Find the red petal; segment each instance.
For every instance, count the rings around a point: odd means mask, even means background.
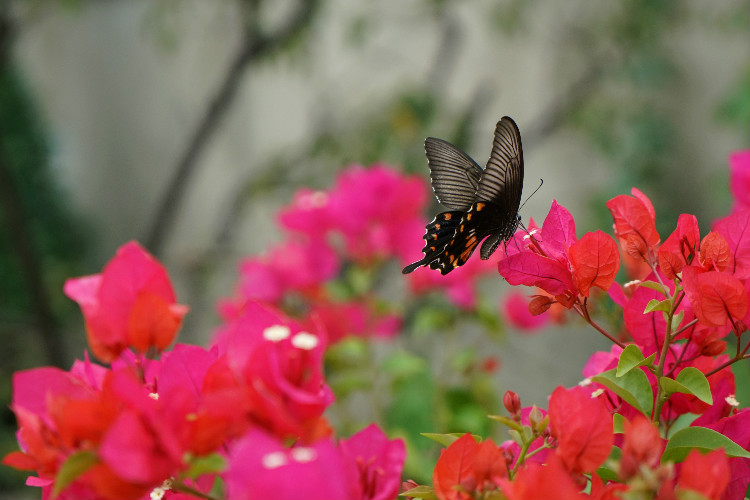
[[[691,490],[699,493],[704,498],[711,500],[720,500],[730,482],[730,470],[729,461],[723,449],[718,449],[703,455],[697,450],[692,450],[683,463],[677,490]]]
[[[130,345],[140,352],[146,352],[149,348],[154,347],[160,351],[169,346],[174,339],[181,324],[183,316],[188,311],[184,306],[176,308],[157,295],[149,292],[142,292],[137,295],[128,319],[128,341]]]
[[[433,487],[439,500],[455,500],[459,498],[459,491],[455,488],[470,476],[479,445],[468,432],[442,451],[433,471]]]
[[[542,231],[542,236],[543,246],[547,256],[560,261],[564,263],[567,262],[566,252],[569,247],[576,242],[575,222],[570,212],[554,200],[548,214],[543,222]]]
[[[663,273],[670,279],[674,279],[686,264],[690,264],[697,252],[698,243],[700,239],[700,235],[698,226],[698,222],[695,216],[682,213],[679,217],[676,229],[659,248],[658,258],[660,267]]]
[[[660,239],[655,227],[655,218],[652,211],[654,207],[649,207],[640,199],[625,195],[621,195],[609,200],[606,204],[614,219],[615,231],[618,238],[624,239],[630,236],[636,237],[646,247],[653,247],[658,243]]]
[[[568,471],[575,473],[582,473],[593,472],[606,460],[611,451],[614,436],[612,418],[603,401],[596,399],[592,399],[580,389],[573,389],[569,390],[559,386],[551,396],[549,406],[549,414],[552,431],[558,440],[557,454]]]
[[[553,259],[531,252],[524,253],[512,255],[500,261],[498,265],[499,273],[512,285],[538,286],[552,295],[560,295],[569,290],[575,291],[571,274],[567,267],[557,260]]]
[[[729,246],[726,240],[717,232],[710,232],[701,242],[699,261],[702,267],[707,270],[712,269],[719,271],[725,270],[730,265],[731,257]]]
[[[721,234],[727,242],[732,256],[732,260],[727,270],[737,278],[743,280],[750,278],[750,209],[743,209],[735,212],[729,216],[723,219],[715,225],[715,230]]]
[[[578,289],[582,295],[588,297],[590,288],[596,286],[606,291],[612,283],[619,269],[620,259],[616,243],[611,237],[601,231],[586,234],[569,248],[568,253],[573,272],[573,278]]]
[[[732,275],[715,271],[710,271],[698,274],[694,267],[686,267],[683,271],[683,283],[684,289],[697,318],[702,323],[708,326],[719,327],[724,327],[731,316],[736,320],[742,320],[748,312],[748,295],[742,283]]]

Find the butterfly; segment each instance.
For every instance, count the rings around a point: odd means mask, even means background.
[[[483,260],[488,259],[501,243],[510,239],[514,234],[521,220],[519,209],[523,184],[524,167],[520,132],[514,120],[505,116],[496,125],[492,150],[486,168],[482,169],[471,157],[447,141],[431,137],[427,138],[424,145],[429,167],[432,186],[438,202],[449,210],[438,214],[426,227],[424,253],[424,258],[405,267],[402,271],[406,275],[423,266],[438,269],[444,275],[465,263],[482,240],[480,255]]]

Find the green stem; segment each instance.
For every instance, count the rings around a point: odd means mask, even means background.
[[[580,304],[579,308],[575,309],[587,322],[599,332],[612,342],[624,349],[626,346],[606,331],[601,327],[591,318],[589,313],[585,302]]]

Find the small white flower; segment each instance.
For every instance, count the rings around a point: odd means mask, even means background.
[[[604,389],[600,388],[591,393],[591,398],[593,399],[597,398],[603,394],[604,393]]]
[[[287,464],[287,458],[285,453],[281,451],[277,451],[265,455],[262,460],[262,464],[264,468],[269,469],[274,469],[283,466]]]
[[[151,399],[158,400],[159,398],[159,394],[157,393],[150,393],[149,396]]]
[[[592,384],[592,382],[591,378],[587,378],[589,377],[585,378],[578,383],[579,386],[584,387],[585,387]]]
[[[729,394],[725,399],[726,403],[730,405],[730,406],[737,407],[740,405],[739,401],[737,400],[734,394]]]
[[[307,332],[300,332],[293,337],[291,341],[293,346],[300,349],[307,350],[311,350],[315,348],[319,343],[319,338],[316,336]]]
[[[163,482],[161,486],[154,488],[150,493],[150,500],[162,500],[166,494],[166,492],[172,489],[172,479],[168,479]]]
[[[264,329],[263,333],[263,337],[267,340],[274,342],[279,342],[289,337],[291,333],[289,327],[282,325],[273,325]]]
[[[538,231],[537,229],[533,229],[526,234],[523,237],[524,240],[530,239],[533,235],[537,233]]]
[[[297,448],[293,448],[291,451],[291,455],[294,460],[298,462],[303,463],[309,462],[315,459],[317,455],[314,449],[307,447],[301,447]]]
[[[633,280],[624,284],[624,288],[628,288],[637,286],[643,281],[639,280]]]

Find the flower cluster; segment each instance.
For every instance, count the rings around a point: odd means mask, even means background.
[[[435,466],[431,492],[439,499],[506,498],[510,500],[533,498],[581,499],[644,498],[667,499],[686,498],[726,499],[743,498],[750,483],[750,409],[738,409],[732,364],[750,358],[750,343],[744,334],[750,321],[750,217],[746,186],[750,174],[750,152],[730,156],[732,189],[737,195],[733,211],[702,238],[695,215],[681,214],[674,231],[663,242],[655,226],[655,209],[646,195],[634,188],[630,195],[617,196],[606,204],[614,219],[614,239],[599,230],[577,238],[572,215],[555,201],[540,229],[532,220],[528,231],[518,231],[498,265],[499,273],[512,285],[536,286],[539,292],[527,307],[532,316],[554,305],[572,310],[615,344],[609,352],[595,352],[583,370],[584,381],[574,389],[557,388],[550,398],[548,414],[535,407],[522,408],[517,395],[508,392],[503,402],[510,415],[491,417],[509,427],[512,440],[498,445],[489,440],[478,442],[472,435],[439,437],[448,445]],[[595,287],[607,292],[612,301],[623,309],[624,331],[611,333],[594,321],[590,296]],[[623,287],[613,281],[623,260],[632,281]],[[431,489],[417,487],[415,497]]]
[[[8,454],[2,463],[36,473],[27,484],[43,487],[43,498],[77,499],[206,498],[221,478],[229,498],[237,499],[369,499],[389,499],[396,496],[405,455],[403,441],[387,439],[380,429],[372,425],[351,437],[337,442],[323,413],[334,398],[323,377],[322,358],[326,343],[325,330],[307,328],[270,306],[249,301],[235,319],[222,326],[209,348],[178,344],[155,360],[151,355],[166,349],[173,341],[185,308],[176,304],[170,281],[161,265],[134,242],[122,247],[101,274],[67,281],[65,292],[82,306],[91,350],[110,367],[78,360],[69,371],[44,367],[14,374],[12,407],[19,424],[18,439],[22,450]]]
[[[240,313],[248,301],[261,300],[271,303],[305,321],[315,320],[324,324],[332,344],[348,335],[386,337],[394,335],[401,327],[400,307],[377,296],[364,282],[390,260],[396,260],[402,266],[414,260],[421,247],[418,235],[423,233],[426,221],[423,214],[427,198],[428,188],[423,178],[404,175],[382,164],[366,168],[356,165],[343,170],[330,190],[318,191],[303,188],[295,194],[291,203],[279,211],[277,219],[285,237],[284,242],[271,248],[263,255],[247,257],[240,265],[240,280],[234,297],[221,303],[220,312],[224,318],[230,320]],[[476,279],[495,270],[493,264],[475,259],[449,276],[443,277],[422,269],[409,276],[410,291],[417,295],[444,289],[447,297],[460,308],[471,309],[476,307]]]

